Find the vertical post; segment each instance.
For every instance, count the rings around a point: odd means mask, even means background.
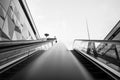
[[[96,50],[95,43],[94,41],[93,44],[93,51],[95,59],[97,56],[98,58],[98,54]]]
[[[88,42],[87,53],[88,54],[90,54],[91,48],[90,49],[91,43],[92,42]]]
[[[120,60],[118,52],[115,44],[113,44],[116,55],[118,62]]]

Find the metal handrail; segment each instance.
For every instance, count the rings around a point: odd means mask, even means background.
[[[41,40],[43,39],[39,40],[20,40],[8,41],[0,41],[0,50],[3,46],[4,47],[15,45],[26,44],[37,43],[41,42],[39,43],[43,42],[54,41],[55,39],[56,38],[52,38],[48,40]]]
[[[100,64],[98,65],[105,67],[103,68],[109,69],[107,70],[111,72],[109,73],[112,73],[120,77],[119,74],[120,76],[120,70],[119,72],[120,66],[120,52],[119,54],[120,50],[119,52],[120,48],[119,50],[120,46],[120,41],[118,40],[94,40],[80,39],[75,39],[73,43],[73,49],[84,54],[84,55],[89,57],[89,58],[93,60],[93,63],[95,60],[95,63]],[[112,58],[112,57],[110,58],[109,56],[107,57],[108,54],[107,54],[110,50],[114,50],[116,57],[117,58]],[[118,69],[114,68],[109,65],[109,61],[111,65],[112,65],[112,64],[117,66]],[[82,45],[85,41],[85,47],[83,44],[83,46],[79,43],[82,43]],[[96,46],[95,47],[95,43],[101,43],[99,44]],[[104,52],[104,54],[100,54],[103,52]],[[87,46],[86,44],[87,41]]]
[[[1,73],[7,70],[8,68],[9,70],[9,65],[15,64],[14,65],[18,63],[18,62],[23,60],[30,56],[35,54],[34,52],[38,51],[36,50],[41,50],[43,46],[44,49],[44,46],[48,45],[48,47],[45,47],[45,50],[48,49],[48,48],[53,46],[53,43],[57,40],[54,38],[49,38],[49,39],[33,40],[24,40],[8,41],[0,41],[0,73]],[[52,46],[49,46],[49,42],[51,45]]]
[[[12,48],[24,46],[33,45],[45,43],[50,42],[52,42],[56,39],[52,38],[48,40],[41,40],[43,39],[39,40],[22,40],[8,41],[0,41],[0,52],[2,52],[6,50],[7,49],[8,51],[9,47],[11,49]]]
[[[109,50],[115,50],[116,55],[118,60],[120,60],[120,59],[117,49],[116,50],[116,45],[118,45],[120,45],[120,41],[118,40],[92,40],[80,39],[75,39],[73,43],[74,46],[75,41],[80,41],[92,43],[98,42],[103,43],[111,43],[112,45],[110,47],[104,54],[108,52]],[[87,52],[90,53],[88,52],[89,48],[89,47],[88,48]],[[94,47],[95,51],[97,50],[95,49]],[[89,45],[88,43],[88,47]],[[115,45],[113,44],[117,44]],[[95,45],[95,44],[94,43],[94,45]],[[114,49],[113,48],[114,46]]]
[[[93,40],[81,39],[75,39],[74,42],[77,41],[85,41],[89,42],[87,41],[93,42],[97,42],[106,43],[119,44],[120,44],[120,40]]]

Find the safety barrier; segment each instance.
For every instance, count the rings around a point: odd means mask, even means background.
[[[1,73],[7,69],[15,63],[20,61],[21,60],[30,56],[34,54],[33,53],[37,51],[38,50],[47,50],[55,44],[55,40],[56,39],[52,38],[48,40],[41,40],[43,39],[39,40],[21,40],[17,41],[19,40],[13,41],[0,41],[0,73]]]
[[[73,49],[80,53],[84,56],[90,60],[99,67],[112,76],[120,78],[120,41],[114,40],[87,40],[79,39],[75,39],[73,43]]]

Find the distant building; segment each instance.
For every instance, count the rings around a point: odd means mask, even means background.
[[[120,50],[119,45],[115,45],[111,43],[99,43],[101,44],[97,47],[97,52],[98,50],[99,54],[106,54],[108,56],[115,58],[117,58],[116,54],[120,54]],[[118,22],[114,27],[108,34],[104,39],[105,40],[118,40],[119,42],[120,38],[120,21],[118,21]],[[117,50],[117,52],[115,52],[115,47]],[[111,51],[114,50],[113,52]],[[114,48],[114,49],[113,50],[113,48]]]
[[[118,21],[118,22],[115,26],[108,34],[104,39],[105,40],[120,40],[120,21]]]
[[[40,39],[39,35],[37,31],[36,27],[31,15],[28,7],[25,0],[0,0],[0,41],[17,40],[35,40]]]

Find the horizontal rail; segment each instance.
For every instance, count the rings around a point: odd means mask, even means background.
[[[15,46],[13,45],[17,46],[18,45],[29,44],[40,43],[54,41],[55,39],[56,38],[52,38],[48,40],[41,40],[43,39],[39,40],[20,40],[8,41],[0,41],[0,49],[3,48],[11,46]]]
[[[76,41],[80,41],[89,42],[97,42],[106,43],[119,44],[120,44],[120,40],[93,40],[81,39],[75,39],[73,43]]]
[[[21,48],[33,45],[41,44],[45,44],[49,42],[52,42],[56,39],[52,38],[50,39],[52,40],[23,40],[9,41],[0,41],[0,53],[6,51],[14,49]]]
[[[118,79],[119,78],[120,80],[120,73],[112,68],[97,60],[84,52],[80,51],[75,49],[75,51],[76,51],[81,54],[89,60],[98,67],[104,71],[111,76],[116,79],[117,78]],[[106,70],[105,71],[105,69],[106,69]],[[109,71],[109,72],[108,73],[108,71]],[[114,75],[114,76],[113,77],[113,75]]]
[[[84,55],[95,61],[97,63],[102,66],[106,69],[120,78],[119,74],[120,76],[120,41],[118,40],[95,40],[79,39],[75,39],[73,43],[73,49],[81,52],[85,54]]]
[[[3,72],[9,68],[9,65],[14,65],[13,63],[19,62],[19,60],[23,59],[30,56],[31,55],[33,55],[35,51],[36,52],[38,50],[42,50],[44,48],[45,48],[44,51],[45,50],[53,46],[53,44],[56,39],[52,38],[48,40],[26,40],[12,41],[0,41],[0,73],[1,73]]]

